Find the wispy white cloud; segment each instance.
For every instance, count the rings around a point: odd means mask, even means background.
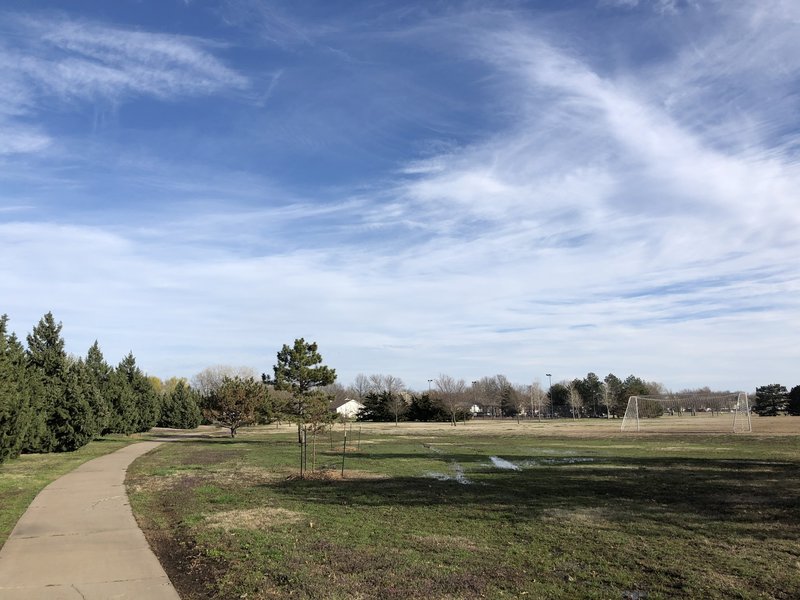
[[[34,128],[5,123],[0,119],[0,155],[38,152],[50,146],[51,142],[51,138]]]
[[[119,103],[131,97],[148,96],[164,100],[174,100],[181,97],[215,94],[228,94],[246,91],[250,85],[248,78],[228,67],[213,54],[214,45],[204,40],[185,36],[129,30],[93,22],[44,15],[34,18],[6,14],[6,27],[14,27],[19,44],[11,45],[8,41],[0,47],[0,114],[5,116],[4,127],[12,129],[4,137],[1,150],[7,153],[34,153],[49,145],[49,137],[14,120],[22,117],[32,119],[45,110],[52,110],[53,102],[100,101]]]
[[[186,36],[126,30],[105,25],[67,20],[27,20],[22,21],[23,27],[43,43],[62,53],[54,57],[41,59],[32,65],[29,74],[39,80],[40,85],[51,86],[56,92],[66,95],[80,95],[96,93],[106,95],[137,93],[166,98],[182,95],[204,94],[246,88],[248,79],[226,66],[209,52],[210,43]]]

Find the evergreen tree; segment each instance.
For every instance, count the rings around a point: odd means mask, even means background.
[[[27,337],[27,354],[32,396],[33,419],[31,423],[32,427],[26,443],[25,452],[52,452],[58,444],[53,427],[58,427],[59,418],[55,416],[56,406],[62,404],[65,391],[68,363],[63,340],[61,336],[62,324],[56,323],[52,313],[47,312]]]
[[[577,390],[583,400],[583,406],[586,407],[587,412],[593,416],[599,416],[601,410],[603,395],[603,386],[598,376],[590,371],[584,379],[575,379],[572,384]]]
[[[136,364],[135,357],[130,353],[119,363],[118,370],[126,379],[133,398],[133,420],[132,425],[134,433],[146,431],[155,426],[158,422],[160,414],[160,399],[154,388],[152,383]]]
[[[193,429],[200,425],[201,416],[196,392],[183,381],[179,381],[169,393],[165,393],[162,397],[162,408],[159,422],[159,426],[164,427],[183,429]]]
[[[81,364],[83,365],[87,400],[91,406],[97,434],[104,434],[108,432],[111,420],[111,411],[108,398],[112,369],[105,359],[97,341],[89,348],[85,361]]]
[[[48,428],[53,438],[53,451],[64,452],[77,450],[93,439],[97,432],[95,421],[91,408],[85,397],[86,393],[87,382],[82,372],[82,367],[80,363],[70,366],[64,377],[62,392],[59,396],[55,397],[52,412],[48,418]]]
[[[78,363],[72,364],[66,354],[64,341],[61,336],[62,324],[57,322],[49,311],[34,328],[28,337],[27,363],[32,382],[32,392],[38,401],[32,405],[35,415],[33,422],[37,436],[30,436],[27,450],[41,452],[60,451],[71,451],[81,447],[90,441],[95,433],[94,420],[91,407],[87,401]]]
[[[608,413],[617,416],[623,416],[627,406],[627,398],[622,398],[623,390],[622,382],[614,373],[609,373],[604,379],[607,388],[607,392],[604,396]]]
[[[8,316],[3,314],[0,318],[0,463],[9,458],[14,458],[20,454],[25,440],[31,416],[29,390],[27,383],[26,361],[24,349],[13,333],[9,335],[7,331]]]
[[[298,441],[302,441],[302,426],[306,421],[309,404],[313,401],[313,389],[333,384],[336,379],[335,369],[322,365],[322,357],[315,342],[306,343],[303,338],[295,339],[294,345],[290,346],[285,344],[277,354],[277,362],[273,367],[274,378],[262,374],[263,383],[271,385],[276,389],[291,392],[293,401],[291,411],[298,424]]]
[[[267,387],[251,378],[246,379],[225,377],[220,387],[211,393],[207,405],[207,416],[213,421],[222,426],[229,428],[231,437],[235,437],[238,428],[255,422],[259,408],[267,399]]]
[[[450,421],[450,414],[440,402],[429,394],[413,395],[411,401],[406,417],[411,421],[429,422],[433,421],[438,422]]]
[[[561,417],[572,416],[569,401],[569,388],[562,383],[557,383],[552,385],[548,393],[549,403],[551,407],[552,414]]]
[[[518,404],[516,396],[516,392],[513,387],[508,381],[504,381],[499,389],[500,407],[502,416],[507,417],[513,417],[517,415],[518,411]]]
[[[110,416],[106,431],[108,433],[118,433],[129,435],[135,431],[137,422],[136,413],[136,406],[133,389],[128,380],[126,373],[118,366],[109,375],[106,399],[110,409]]]
[[[391,409],[392,394],[386,390],[382,392],[369,392],[362,400],[363,408],[358,411],[357,420],[362,421],[387,422],[396,420]]]
[[[787,401],[787,391],[785,386],[778,384],[771,384],[766,386],[756,387],[755,403],[753,409],[756,413],[762,416],[774,416],[778,415],[780,411],[785,410]]]
[[[800,385],[794,387],[789,391],[788,398],[787,410],[790,415],[800,416]]]

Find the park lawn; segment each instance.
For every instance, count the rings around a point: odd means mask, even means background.
[[[75,452],[23,455],[15,459],[0,464],[0,548],[2,547],[17,522],[39,492],[51,482],[91,459],[110,453],[136,441],[141,441],[136,437],[129,437],[113,435],[95,440]]]
[[[327,476],[299,480],[297,439],[289,430],[245,432],[234,440],[214,439],[166,444],[131,465],[127,481],[135,516],[185,600],[196,598],[581,598],[795,598],[800,584],[800,437],[784,437],[687,434],[628,435],[586,432],[579,435],[539,435],[533,426],[490,428],[471,423],[452,431],[405,425],[395,431],[365,425],[359,450],[346,455],[345,479],[341,479],[341,430],[336,433],[333,453],[327,436],[318,445],[318,464],[326,468]],[[357,444],[355,431],[347,442]]]

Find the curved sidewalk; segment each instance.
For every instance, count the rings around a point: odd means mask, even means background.
[[[17,524],[0,552],[0,597],[4,600],[105,600],[111,599],[162,600],[181,600],[152,551],[132,515],[124,485],[126,468],[136,458],[158,446],[162,442],[142,442],[128,446],[108,455],[91,460],[53,482],[40,492]]]

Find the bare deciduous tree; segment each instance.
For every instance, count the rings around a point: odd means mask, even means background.
[[[519,423],[522,416],[526,414],[528,407],[528,385],[513,385],[513,393],[511,397],[512,399],[517,418],[517,422]]]
[[[437,395],[442,404],[450,414],[452,425],[456,426],[456,415],[459,408],[464,408],[464,405],[467,400],[467,389],[465,381],[462,379],[457,380],[450,376],[442,373],[438,378],[434,380],[437,390]]]
[[[358,373],[354,379],[353,383],[349,386],[348,391],[357,401],[362,401],[366,395],[370,392],[370,382],[368,377],[362,373]]]
[[[565,383],[568,387],[569,392],[568,399],[573,418],[573,419],[577,418],[577,415],[583,405],[583,399],[577,387],[573,384]]]
[[[331,400],[335,402],[342,402],[347,399],[349,390],[344,388],[340,383],[334,383],[323,387],[319,390]]]
[[[547,393],[543,390],[539,381],[537,379],[530,387],[531,415],[535,414],[538,416],[538,420],[541,421],[544,411],[547,407],[548,401]]]
[[[601,398],[601,403],[606,409],[607,415],[607,419],[610,419],[610,408],[613,403],[613,395],[609,385],[607,382],[603,382],[601,389],[602,393]]]
[[[371,374],[368,379],[369,384],[368,392],[377,393],[381,393],[385,392],[391,394],[398,393],[406,389],[404,383],[401,378],[392,375],[376,374]]]
[[[207,398],[221,386],[224,379],[227,378],[232,379],[239,378],[244,380],[257,377],[256,371],[248,367],[236,367],[228,365],[215,365],[206,368],[192,378],[191,385],[202,397]]]

